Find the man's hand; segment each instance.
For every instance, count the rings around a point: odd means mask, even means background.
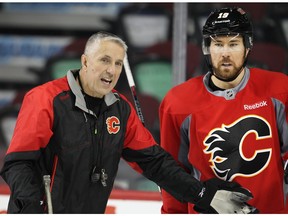
[[[251,214],[260,212],[256,208],[246,203],[248,201],[253,198],[253,196],[250,191],[242,187],[236,182],[229,182],[221,180],[217,178],[214,178],[204,182],[204,186],[198,195],[198,199],[195,204],[194,209],[195,210],[200,213],[225,214]]]

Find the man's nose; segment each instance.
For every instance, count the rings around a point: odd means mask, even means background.
[[[109,65],[107,69],[107,72],[111,74],[114,74],[115,72],[115,66],[113,65]]]
[[[230,56],[231,52],[231,48],[227,47],[229,46],[224,46],[222,50],[222,56]]]

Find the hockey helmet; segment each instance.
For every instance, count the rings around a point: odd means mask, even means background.
[[[243,36],[244,43],[245,47],[251,49],[253,45],[253,28],[252,24],[245,11],[241,8],[237,7],[227,8],[218,9],[211,13],[208,18],[204,26],[202,31],[203,35],[203,41],[202,48],[204,55],[210,55],[209,48],[210,44],[213,37],[223,35],[231,36],[235,35],[239,35]]]

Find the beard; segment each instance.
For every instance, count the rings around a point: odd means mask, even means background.
[[[213,63],[213,75],[217,78],[223,81],[229,82],[235,80],[243,69],[243,64],[240,66],[236,66],[234,62],[232,62],[229,58],[225,58],[217,64],[217,66],[216,67]],[[243,63],[245,59],[243,57]]]

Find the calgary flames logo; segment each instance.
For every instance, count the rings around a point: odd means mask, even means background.
[[[271,157],[272,149],[263,147],[262,149],[256,149],[252,151],[253,156],[249,157],[246,157],[243,151],[243,144],[246,138],[246,143],[249,147],[251,149],[255,148],[257,142],[263,139],[271,138],[272,135],[270,126],[268,122],[262,118],[253,115],[249,115],[239,119],[231,125],[223,125],[222,128],[217,128],[211,131],[205,139],[203,144],[207,147],[204,151],[205,154],[211,154],[210,162],[212,163],[211,167],[216,175],[221,179],[231,181],[237,176],[253,176],[259,173],[266,168],[269,163]],[[253,139],[248,142],[247,136],[252,133],[255,134]]]
[[[119,132],[120,128],[120,121],[117,117],[113,116],[109,117],[106,120],[107,130],[109,134],[115,134]]]

